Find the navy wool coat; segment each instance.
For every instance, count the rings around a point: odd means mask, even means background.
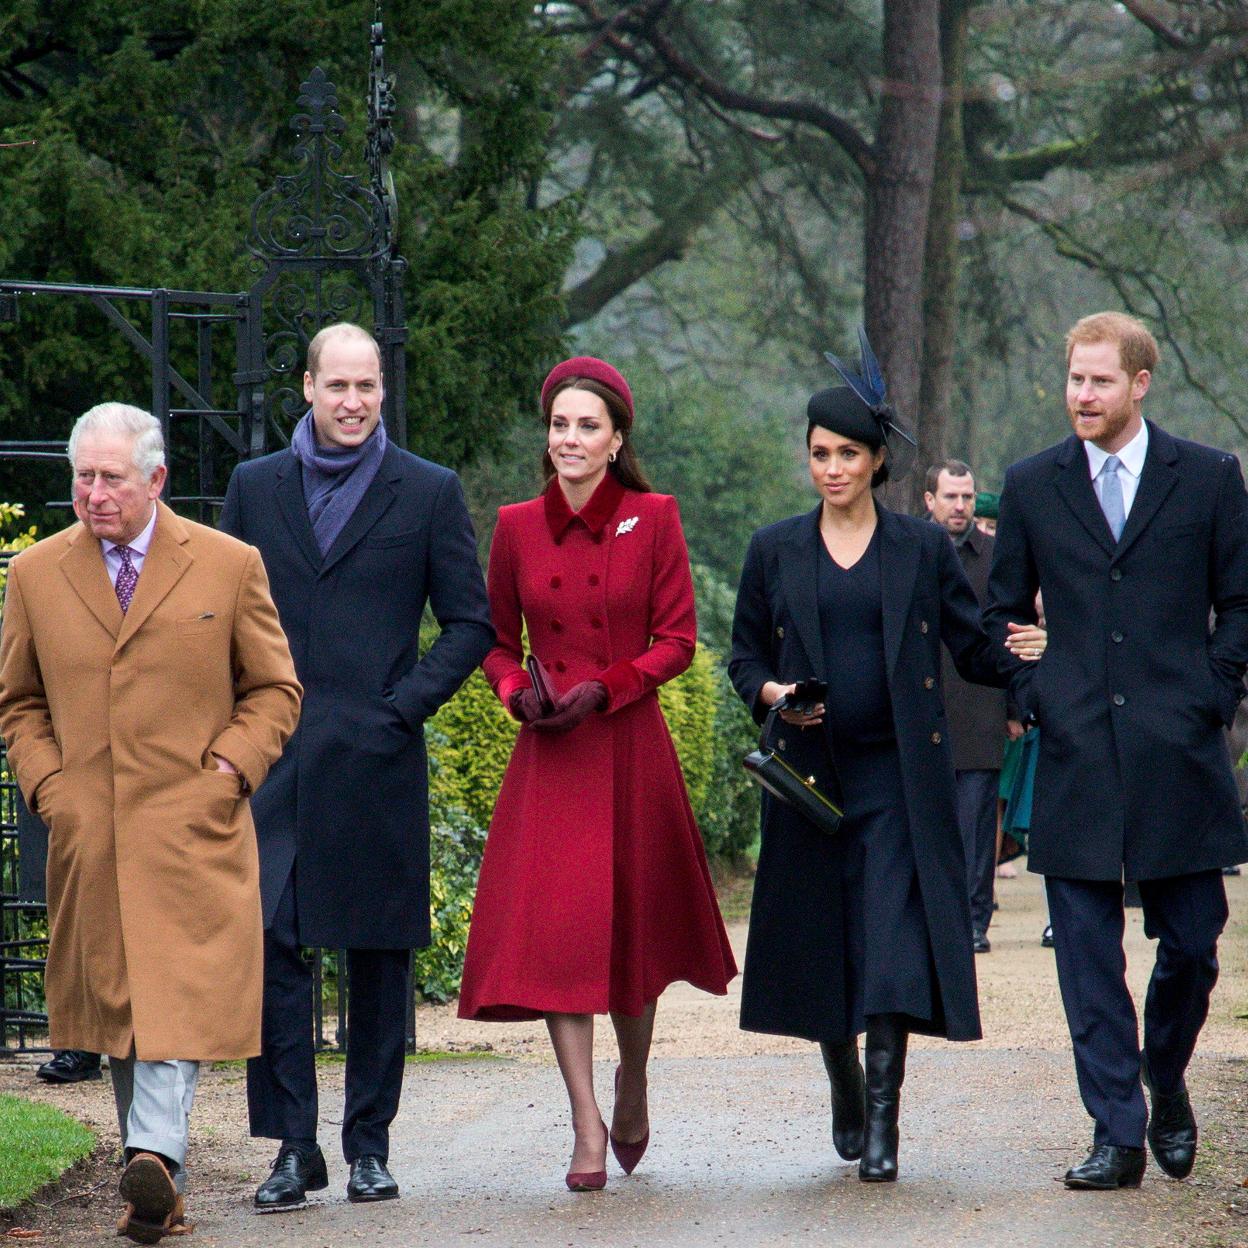
[[[238,466],[230,481],[219,527],[260,549],[305,696],[300,726],[252,802],[259,847],[265,925],[269,926],[291,870],[296,870],[299,937],[306,946],[405,949],[430,942],[427,764],[423,724],[460,686],[491,647],[494,637],[473,529],[456,474],[389,444],[373,482],[326,556],[322,557],[307,514],[300,463],[289,449]],[[443,632],[423,659],[419,657],[419,627],[427,602]]]
[[[904,786],[904,799],[944,1015],[935,1028],[950,1039],[977,1039],[980,1034],[965,859],[957,819],[955,774],[940,683],[942,641],[965,679],[1004,687],[1020,663],[984,635],[977,601],[948,534],[930,522],[889,512],[877,503],[887,678]],[[845,1039],[849,1030],[840,918],[840,843],[816,830],[789,806],[762,794],[762,843],[755,885],[744,981],[741,1024],[744,1028],[831,1042]],[[739,695],[761,723],[767,713],[758,696],[766,681],[789,683],[812,676],[834,683],[838,656],[825,646],[816,597],[820,508],[755,532],[745,560],[735,614],[729,674]],[[802,731],[779,722],[770,742],[789,763],[831,795],[841,793],[827,718],[821,728]]]
[[[1050,641],[1041,661],[1018,677],[1013,692],[1021,713],[1035,715],[1041,730],[1029,843],[1029,869],[1054,877],[1099,880],[1162,878],[1235,864],[1248,858],[1248,844],[1223,729],[1233,722],[1248,658],[1248,503],[1238,462],[1229,454],[1173,437],[1148,421],[1149,445],[1135,500],[1119,541],[1115,544],[1094,491],[1085,450],[1075,436],[1009,469],[1004,484],[986,617],[990,632],[1003,633],[1006,619],[1034,618],[1033,597],[1041,589]]]

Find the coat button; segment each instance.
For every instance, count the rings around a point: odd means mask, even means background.
[[[1114,705],[1120,707],[1124,705],[1126,700],[1124,696],[1119,693],[1115,693],[1112,697],[1112,701]]]
[[[596,574],[590,574],[588,578],[588,583],[591,587],[599,585],[599,576]]]
[[[1116,567],[1110,570],[1110,578],[1112,581],[1117,582],[1121,580],[1123,575],[1121,569]]]
[[[550,628],[553,633],[558,634],[562,632],[563,628],[561,621],[555,619],[550,622]]]
[[[561,660],[557,660],[554,665],[557,672],[562,673],[566,672],[566,666],[565,662]]]
[[[929,676],[924,679],[923,684],[924,688],[929,690],[935,687],[935,678]]]
[[[561,578],[557,575],[555,575],[550,578],[550,587],[553,589],[558,589],[561,585]]]
[[[786,748],[786,739],[780,738],[777,743],[778,749],[782,751]]]
[[[785,630],[783,626],[778,626],[776,629],[776,635],[778,639],[783,639],[785,635]]]
[[[1124,636],[1120,630],[1114,630],[1111,634],[1111,640],[1115,643],[1120,643],[1124,640]]]
[[[603,623],[601,619],[597,617],[591,618],[591,627],[594,629],[600,629],[603,627]]]
[[[920,632],[923,634],[927,634],[929,630],[929,626],[927,620],[922,620],[920,623]]]
[[[942,734],[938,731],[931,733],[930,739],[932,744],[939,745],[942,740]]]

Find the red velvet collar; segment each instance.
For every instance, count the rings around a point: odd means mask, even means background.
[[[614,514],[626,490],[609,470],[586,504],[577,512],[572,511],[558,482],[557,476],[552,478],[543,494],[545,515],[553,540],[560,544],[571,524],[580,521],[596,540],[600,541],[605,527]]]

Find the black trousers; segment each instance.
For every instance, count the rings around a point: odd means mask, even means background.
[[[248,1060],[247,1085],[251,1136],[285,1140],[317,1138],[318,1100],[314,1057],[312,971],[301,955],[295,899],[295,875],[293,871],[264,940],[265,973],[261,1056]],[[398,1110],[404,1066],[404,1043],[409,957],[408,949],[348,950],[349,1020],[342,1144],[346,1161],[370,1154],[388,1158],[389,1127]]]
[[[1094,1143],[1130,1147],[1143,1147],[1147,1116],[1140,1076],[1140,1050],[1136,1012],[1125,979],[1123,884],[1117,882],[1049,878],[1046,882],[1060,988],[1073,1042],[1077,1078],[1084,1105],[1095,1122]],[[1221,872],[1214,870],[1156,880],[1139,881],[1146,935],[1159,943],[1144,1006],[1144,1050],[1157,1091],[1168,1093],[1178,1089],[1207,1015],[1210,996],[1218,975],[1217,942],[1229,914]]]
[[[966,858],[972,926],[975,931],[987,933],[993,911],[996,850],[997,807],[1000,778],[1000,770],[975,769],[956,771],[958,818]]]

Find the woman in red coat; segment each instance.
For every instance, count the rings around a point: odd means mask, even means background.
[[[631,1174],[649,1140],[646,1071],[657,997],[677,979],[721,995],[736,971],[673,745],[657,699],[657,687],[687,669],[697,644],[694,602],[687,554],[675,499],[652,492],[629,443],[634,404],[625,378],[602,360],[579,356],[555,367],[542,386],[542,405],[548,428],[545,493],[531,501],[501,508],[490,555],[488,587],[498,642],[482,666],[499,699],[522,724],[495,808],[481,870],[461,988],[460,1017],[501,1021],[545,1018],[571,1103],[575,1142],[567,1184],[573,1191],[603,1188],[608,1139],[624,1171]],[[595,1099],[592,1067],[594,1014],[610,1013],[620,1050],[611,1132],[607,1132]],[[523,665],[522,629],[540,663],[556,702],[545,710]]]

